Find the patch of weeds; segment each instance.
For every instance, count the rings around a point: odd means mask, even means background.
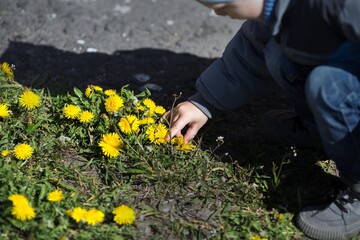
[[[255,154],[239,160],[230,159],[224,160],[215,154],[215,149],[202,150],[201,141],[185,144],[181,136],[170,142],[165,142],[168,126],[160,120],[165,109],[151,100],[149,90],[136,95],[125,86],[119,90],[103,89],[99,86],[90,86],[84,91],[75,88],[73,94],[52,96],[44,90],[29,89],[14,82],[11,66],[2,64],[0,74],[0,225],[1,239],[284,239],[292,239],[301,236],[291,222],[292,213],[283,213],[274,207],[283,204],[285,200],[275,201],[274,197],[284,192],[282,184],[295,178],[286,161],[262,166],[258,164],[244,166],[245,163],[266,158],[270,153],[259,147],[251,151]],[[277,154],[269,162],[284,158]],[[223,139],[217,138],[218,147],[223,143]]]

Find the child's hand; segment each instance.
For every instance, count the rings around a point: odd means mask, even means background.
[[[190,102],[186,101],[181,103],[175,108],[165,113],[163,117],[169,121],[171,121],[170,124],[171,127],[167,136],[166,139],[168,141],[173,137],[177,137],[181,135],[181,131],[185,126],[189,126],[185,135],[184,136],[184,142],[187,143],[192,140],[196,135],[200,128],[207,122],[208,118],[202,111]]]

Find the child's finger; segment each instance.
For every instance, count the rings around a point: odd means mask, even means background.
[[[168,111],[160,118],[160,122],[166,122],[170,124],[173,124],[169,121],[175,122],[179,117],[179,115],[177,111],[175,110],[177,109],[173,109]]]
[[[166,140],[170,140],[171,138],[175,136],[179,136],[181,134],[181,130],[189,123],[187,121],[182,119],[183,118],[178,117],[178,119],[174,120],[172,125],[168,132],[168,135],[166,136]]]
[[[196,124],[194,124],[190,126],[187,131],[185,135],[184,136],[184,143],[186,144],[194,139],[196,135],[200,129],[200,127]]]

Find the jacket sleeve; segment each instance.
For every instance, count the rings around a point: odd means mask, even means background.
[[[266,90],[270,76],[267,70],[263,54],[263,49],[270,36],[270,32],[266,32],[260,24],[254,21],[247,20],[227,46],[222,56],[211,64],[200,76],[197,81],[196,86],[198,93],[189,99],[204,112],[210,111],[210,115],[215,112],[214,109],[218,111],[228,111],[236,109],[246,104],[253,99],[260,96]],[[203,110],[199,105],[204,106]]]
[[[341,27],[345,36],[351,41],[356,43],[360,43],[360,4],[359,0],[347,0],[346,2],[345,0],[345,5],[340,14],[340,19]]]

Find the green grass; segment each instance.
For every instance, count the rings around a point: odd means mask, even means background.
[[[6,104],[13,113],[7,118],[0,118],[0,151],[13,149],[18,143],[27,143],[35,149],[30,159],[18,160],[12,153],[7,156],[0,156],[0,239],[305,239],[292,222],[293,214],[313,199],[315,193],[319,193],[318,189],[327,189],[332,183],[323,177],[335,175],[330,161],[313,161],[321,158],[321,153],[301,151],[295,157],[292,149],[271,146],[264,144],[236,143],[248,149],[247,153],[237,159],[217,153],[222,144],[230,144],[213,139],[213,148],[205,148],[200,140],[195,143],[195,148],[188,151],[181,151],[172,143],[155,144],[151,142],[145,132],[145,128],[138,133],[129,135],[122,133],[117,124],[121,117],[134,112],[139,118],[142,113],[135,111],[135,102],[152,97],[148,91],[136,95],[125,87],[117,91],[124,100],[124,107],[115,114],[109,114],[104,108],[105,95],[101,92],[94,92],[91,98],[85,96],[82,91],[75,89],[73,94],[52,96],[44,90],[31,89],[41,97],[41,105],[34,109],[29,110],[19,105],[19,97],[25,89],[0,70],[0,104]],[[104,221],[93,226],[81,222],[77,223],[67,215],[66,211],[75,207],[96,208],[106,213]],[[11,213],[11,203],[7,198],[12,194],[21,194],[27,197],[36,214],[34,219],[23,221],[17,220]],[[112,158],[105,156],[98,145],[102,135],[111,132],[120,133],[124,146],[120,155]],[[65,118],[62,110],[65,104],[75,104],[96,114],[95,120],[90,123],[80,123],[79,121]],[[122,204],[132,207],[136,213],[136,221],[130,225],[119,225],[114,222],[112,210]],[[56,203],[47,201],[47,194],[56,189],[61,189],[65,196],[64,200]],[[161,116],[155,114],[154,117],[157,121]]]

